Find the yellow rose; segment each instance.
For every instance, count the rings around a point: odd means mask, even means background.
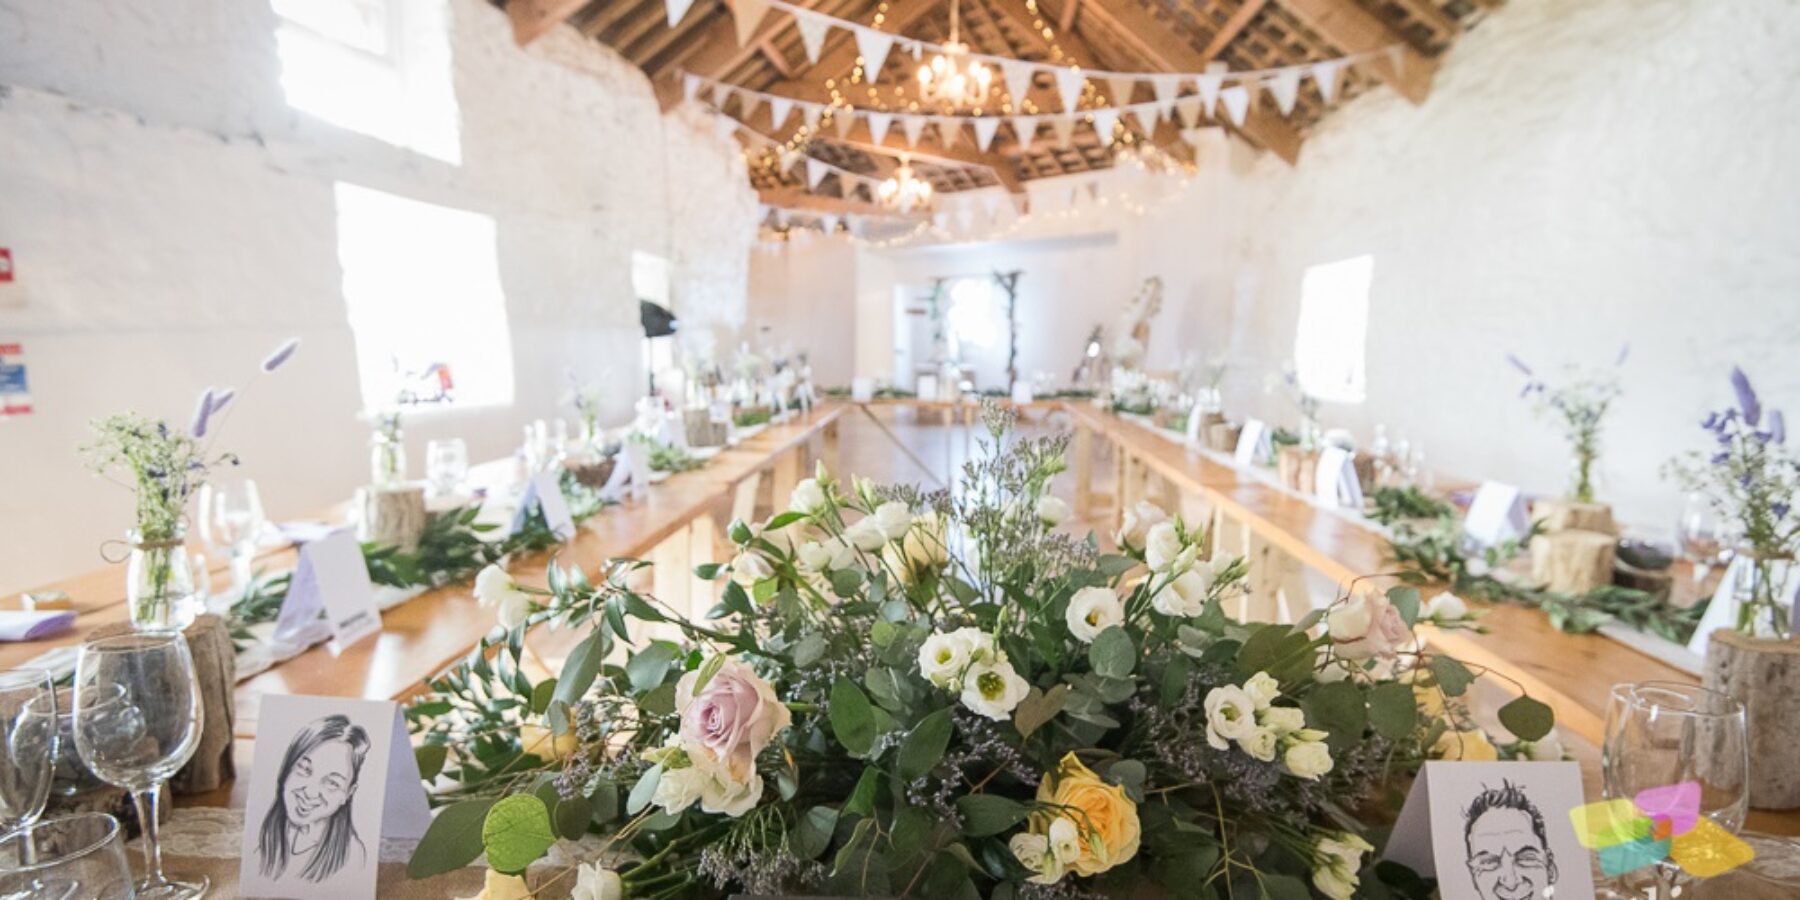
[[[1415,683],[1412,689],[1418,710],[1424,714],[1427,719],[1434,720],[1442,717],[1445,713],[1445,703],[1442,693],[1435,687],[1425,687]]]
[[[558,737],[553,737],[551,730],[541,726],[530,724],[523,724],[520,730],[522,752],[535,754],[546,762],[558,762],[564,760],[578,749],[579,741],[573,730]]]
[[[490,869],[486,871],[483,890],[474,897],[462,900],[528,900],[533,894],[523,877],[515,875],[506,875]]]
[[[1437,759],[1456,761],[1494,761],[1498,759],[1498,752],[1485,733],[1478,729],[1472,729],[1467,731],[1447,730],[1439,737],[1430,750],[1430,757]]]
[[[1070,753],[1063,758],[1055,772],[1046,775],[1038,789],[1037,801],[1061,807],[1052,817],[1070,818],[1081,833],[1081,854],[1068,868],[1084,877],[1103,872],[1136,856],[1140,840],[1140,824],[1135,805],[1122,788],[1105,782]],[[1051,820],[1045,819],[1041,830],[1047,833]]]

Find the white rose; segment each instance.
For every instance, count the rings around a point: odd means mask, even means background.
[[[1072,511],[1068,503],[1054,496],[1046,495],[1038,500],[1035,511],[1037,517],[1046,525],[1054,527],[1065,521],[1072,515]]]
[[[826,508],[828,502],[825,491],[817,479],[811,478],[800,481],[790,494],[789,510],[809,514],[814,514]]]
[[[1287,749],[1283,756],[1283,762],[1289,771],[1297,777],[1314,780],[1331,771],[1333,763],[1327,746],[1323,742],[1308,741],[1294,744]]]
[[[1115,541],[1122,550],[1137,551],[1143,548],[1148,530],[1157,524],[1167,520],[1168,516],[1162,509],[1146,501],[1141,501],[1132,508],[1125,511],[1122,520],[1121,529],[1115,534]]]
[[[1365,595],[1359,594],[1336,606],[1326,616],[1328,633],[1334,641],[1345,642],[1360,640],[1366,635],[1373,621],[1374,615]]]
[[[1266,672],[1260,670],[1244,683],[1243,687],[1245,691],[1254,701],[1258,709],[1264,709],[1280,695],[1279,682]]]
[[[692,765],[677,769],[665,769],[661,775],[652,798],[652,803],[670,814],[678,813],[693,805],[700,798],[703,782],[707,780],[705,773]]]
[[[510,631],[522,626],[533,610],[534,604],[528,595],[513,591],[499,600],[496,612],[499,625]]]
[[[912,515],[906,504],[898,501],[892,501],[882,504],[874,511],[873,519],[889,541],[899,540],[905,537],[912,523]]]
[[[1353,660],[1377,658],[1391,659],[1398,650],[1412,642],[1413,634],[1398,609],[1381,594],[1356,596],[1334,608],[1327,618],[1328,630],[1338,656]]]
[[[581,864],[577,871],[577,881],[570,894],[570,900],[623,900],[624,892],[622,881],[618,873],[597,864]]]
[[[742,552],[731,561],[731,579],[746,589],[754,587],[758,583],[774,577],[775,573],[771,565],[759,554],[752,552]]]
[[[1223,742],[1227,740],[1241,740],[1255,733],[1258,729],[1254,699],[1239,686],[1227,685],[1210,690],[1204,701],[1204,707],[1207,717],[1209,743],[1217,749],[1227,749]]]
[[[967,636],[967,628],[955,632],[935,634],[925,640],[919,651],[918,658],[921,674],[935,685],[946,688],[958,686],[963,671],[974,661],[975,645]]]
[[[1079,641],[1090,643],[1108,627],[1122,623],[1124,618],[1123,605],[1116,593],[1106,587],[1086,587],[1076,592],[1070,600],[1066,615],[1066,621],[1072,635]]]
[[[1534,761],[1560,761],[1564,755],[1564,749],[1554,729],[1540,741],[1528,742],[1523,746],[1527,758]]]
[[[484,608],[495,606],[503,599],[512,594],[517,593],[517,587],[511,576],[497,564],[489,564],[478,573],[474,583],[474,594],[480,606]]]
[[[1198,568],[1186,571],[1166,582],[1152,597],[1152,608],[1167,616],[1188,618],[1201,615],[1204,611],[1210,585],[1205,573]]]
[[[1258,729],[1249,736],[1238,741],[1240,747],[1251,756],[1263,762],[1269,762],[1275,759],[1279,741],[1277,735],[1272,730],[1264,729]]]
[[[693,768],[701,773],[699,803],[703,811],[737,818],[746,814],[757,804],[763,791],[762,780],[754,765],[754,761],[735,757],[720,756],[705,746],[692,741],[683,741]]]
[[[935,571],[940,569],[949,561],[944,530],[936,512],[928,510],[916,517],[900,543],[897,554],[890,548],[891,559],[899,561],[896,569],[902,570],[903,577],[915,571]]]
[[[963,704],[977,714],[998,721],[1004,721],[1029,692],[1030,685],[1005,661],[975,663],[966,672],[960,697]]]
[[[1168,521],[1162,521],[1153,526],[1145,533],[1144,552],[1145,562],[1152,570],[1167,571],[1183,552],[1184,546],[1175,523]]]
[[[866,552],[878,551],[887,543],[888,537],[873,517],[865,517],[848,527],[843,536],[849,543]]]
[[[1305,728],[1305,714],[1300,709],[1291,707],[1269,707],[1257,713],[1259,723],[1279,736],[1295,733]]]
[[[1432,599],[1427,606],[1425,617],[1440,622],[1447,622],[1459,620],[1469,616],[1469,608],[1464,600],[1450,592],[1442,592]]]

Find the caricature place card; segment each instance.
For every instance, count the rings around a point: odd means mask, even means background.
[[[1434,761],[1426,763],[1414,783],[1383,853],[1384,858],[1401,863],[1422,874],[1435,875],[1442,900],[1542,900],[1594,897],[1590,857],[1571,821],[1571,813],[1583,803],[1581,776],[1577,762],[1490,762]]]

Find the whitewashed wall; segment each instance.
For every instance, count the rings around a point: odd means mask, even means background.
[[[265,351],[291,334],[306,342],[293,364],[243,398],[222,436],[260,483],[273,516],[298,516],[342,499],[367,476],[366,438],[337,262],[332,187],[338,180],[493,217],[497,224],[499,264],[510,324],[517,399],[511,407],[423,417],[407,429],[416,469],[428,437],[461,434],[478,460],[510,453],[525,421],[569,412],[560,405],[571,369],[592,378],[636,372],[640,343],[629,269],[633,249],[671,258],[676,306],[694,327],[741,324],[755,204],[737,152],[689,109],[662,115],[643,73],[567,28],[519,50],[503,14],[480,0],[450,1],[452,74],[460,110],[462,162],[453,166],[356,135],[291,110],[282,97],[270,9],[257,0],[0,0],[0,246],[12,247],[19,281],[0,288],[0,341],[25,343],[38,413],[0,424],[0,592],[98,566],[97,545],[130,525],[128,496],[84,472],[73,455],[90,418],[127,409],[184,420],[201,385],[241,383]],[[617,415],[625,416],[636,389],[623,382],[611,399]]]

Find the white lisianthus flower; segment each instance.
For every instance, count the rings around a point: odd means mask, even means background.
[[[700,799],[703,784],[706,779],[705,773],[690,765],[680,768],[663,770],[652,798],[652,804],[671,814],[678,813],[690,807]]]
[[[1005,721],[1017,705],[1029,692],[1030,685],[1013,668],[1009,662],[999,661],[979,662],[970,666],[966,672],[960,697],[963,704],[976,714],[998,721]]]
[[[1124,512],[1120,529],[1115,535],[1115,543],[1123,550],[1133,552],[1141,552],[1144,547],[1149,529],[1167,520],[1169,515],[1160,508],[1146,501],[1142,501]]]
[[[576,883],[570,894],[570,900],[623,900],[624,890],[621,878],[617,872],[603,867],[596,863],[582,864],[578,867]]]
[[[963,671],[974,662],[979,642],[986,637],[968,627],[953,632],[935,634],[925,640],[919,651],[918,658],[921,674],[932,683],[942,688],[959,689]]]
[[[1260,710],[1257,715],[1259,724],[1272,731],[1278,736],[1289,735],[1305,728],[1305,716],[1301,709],[1290,707],[1271,707]]]
[[[833,551],[820,542],[816,541],[808,541],[798,547],[796,551],[796,561],[799,568],[806,572],[819,573],[827,571],[833,558]]]
[[[1346,832],[1320,837],[1315,846],[1316,867],[1312,875],[1312,882],[1315,888],[1333,900],[1351,900],[1359,883],[1358,874],[1361,868],[1362,855],[1375,849],[1358,835]]]
[[[514,591],[499,600],[496,611],[497,619],[500,625],[509,631],[516,629],[525,623],[535,606],[529,595]]]
[[[1207,736],[1209,744],[1216,749],[1228,749],[1227,740],[1243,740],[1259,730],[1255,715],[1256,711],[1254,699],[1242,688],[1234,685],[1226,685],[1210,690],[1204,701],[1204,707],[1207,717]]]
[[[1427,605],[1425,617],[1440,623],[1457,621],[1469,617],[1470,611],[1465,600],[1447,591],[1436,595]]]
[[[480,571],[475,579],[473,591],[480,606],[486,608],[495,606],[508,596],[519,592],[517,586],[509,574],[497,564],[489,564]]]
[[[945,530],[942,522],[935,511],[928,510],[916,517],[896,548],[889,548],[889,561],[906,578],[917,572],[932,572],[941,570],[948,561]]]
[[[862,518],[847,528],[843,536],[848,542],[864,552],[878,551],[887,543],[888,537],[877,521],[872,516]]]
[[[1201,566],[1182,573],[1166,582],[1151,598],[1152,607],[1158,612],[1171,617],[1190,618],[1201,615],[1205,610],[1207,596],[1210,586]]]
[[[1049,495],[1045,495],[1039,499],[1036,505],[1035,512],[1038,519],[1048,526],[1055,527],[1068,519],[1073,514],[1069,504],[1059,498]]]
[[[1239,745],[1247,754],[1260,761],[1269,762],[1275,759],[1279,745],[1279,739],[1273,730],[1259,728],[1249,736],[1238,741]]]
[[[808,478],[797,483],[790,495],[789,509],[809,515],[818,513],[826,508],[828,504],[827,495],[819,480],[815,478]]]
[[[1554,729],[1550,734],[1535,742],[1524,742],[1523,750],[1527,758],[1534,761],[1560,761],[1564,755],[1564,749]]]
[[[1066,868],[1072,865],[1081,858],[1083,849],[1080,831],[1072,820],[1066,816],[1060,816],[1051,823],[1047,833],[1050,857],[1059,867]]]
[[[1330,772],[1333,767],[1333,762],[1326,744],[1316,741],[1303,741],[1290,745],[1283,755],[1283,762],[1289,771],[1297,777],[1314,780]]]
[[[1063,868],[1056,864],[1050,852],[1048,839],[1045,835],[1035,834],[1028,831],[1014,834],[1007,845],[1019,862],[1034,873],[1026,880],[1039,884],[1051,884],[1059,881],[1065,873]]]
[[[1076,592],[1070,600],[1066,615],[1066,621],[1072,635],[1082,643],[1091,643],[1105,628],[1123,623],[1124,607],[1118,595],[1110,589],[1096,586],[1083,588]]]
[[[759,554],[747,551],[737,555],[731,562],[731,580],[748,590],[758,583],[774,577],[775,573],[770,563]]]
[[[912,523],[912,515],[906,504],[898,501],[891,501],[878,506],[873,515],[874,520],[889,541],[900,540],[905,537]]]
[[[1181,555],[1184,549],[1184,545],[1175,522],[1169,521],[1162,521],[1149,528],[1145,535],[1144,556],[1146,564],[1152,569],[1158,571],[1168,571]]]
[[[1245,691],[1253,700],[1259,710],[1267,708],[1271,702],[1279,696],[1280,692],[1278,681],[1264,671],[1259,671],[1244,682],[1243,687]]]

